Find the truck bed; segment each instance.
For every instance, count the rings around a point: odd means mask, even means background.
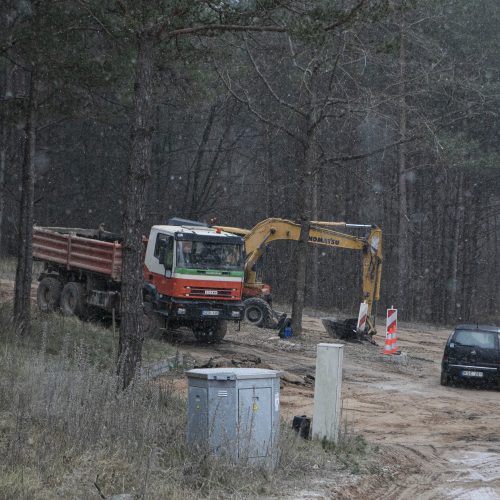
[[[117,241],[103,241],[99,239],[102,233],[99,231],[68,228],[48,228],[35,226],[33,230],[33,256],[36,260],[57,264],[68,270],[84,270],[107,276],[116,281],[120,281],[122,261],[122,245]]]

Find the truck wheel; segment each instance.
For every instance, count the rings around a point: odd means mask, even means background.
[[[198,324],[193,327],[193,332],[196,339],[201,342],[206,343],[220,343],[225,336],[227,332],[227,321],[219,320],[220,321],[209,322]]]
[[[256,326],[261,327],[265,327],[270,326],[272,322],[273,314],[271,307],[268,302],[260,298],[255,297],[246,299],[243,303],[245,307],[244,312],[244,320]]]
[[[39,283],[37,291],[37,302],[39,310],[43,312],[53,312],[59,307],[61,298],[62,283],[57,279],[53,277],[45,277]]]
[[[75,315],[76,316],[83,317],[86,312],[85,290],[82,284],[75,282],[69,282],[63,288],[61,296],[61,309],[64,315],[69,316]]]
[[[161,334],[161,330],[165,327],[164,322],[159,314],[157,314],[152,303],[146,300],[143,304],[143,332],[145,338],[153,338],[157,337]]]

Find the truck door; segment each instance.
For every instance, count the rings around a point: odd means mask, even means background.
[[[160,266],[163,266],[163,275],[167,278],[172,277],[173,267],[174,237],[160,233],[157,236],[154,255],[158,261]]]
[[[153,283],[159,293],[168,295],[171,284],[171,279],[173,271],[174,259],[174,240],[173,236],[163,233],[157,233],[154,239],[152,253],[150,249],[146,256],[146,260],[145,264],[147,269],[146,276],[147,281]]]

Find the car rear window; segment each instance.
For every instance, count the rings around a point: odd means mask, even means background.
[[[486,332],[478,330],[456,330],[453,340],[458,344],[466,346],[472,346],[484,348],[489,349],[495,349],[495,338],[492,332]]]

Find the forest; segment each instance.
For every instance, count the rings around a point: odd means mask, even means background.
[[[248,228],[271,216],[298,221],[340,221],[381,226],[384,237],[384,264],[380,310],[395,304],[402,319],[438,323],[497,321],[500,280],[500,173],[498,148],[500,91],[500,9],[497,0],[219,0],[4,0],[0,7],[0,254],[29,262],[21,249],[30,239],[29,225],[104,228],[136,238],[174,216]],[[316,309],[356,311],[360,300],[359,256],[346,251],[307,247],[306,305]],[[299,259],[299,245],[287,242],[274,244],[265,257],[264,271],[277,303],[291,303]]]

